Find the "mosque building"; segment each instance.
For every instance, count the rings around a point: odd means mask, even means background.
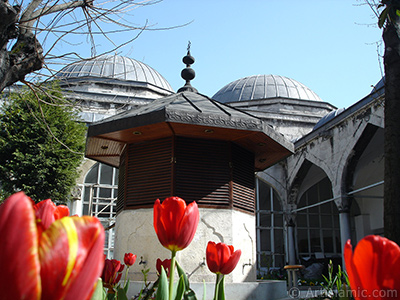
[[[242,78],[227,84],[212,96],[203,96],[194,88],[190,90],[191,97],[211,103],[224,113],[235,114],[244,114],[249,118],[254,118],[267,125],[270,138],[290,151],[278,159],[263,165],[265,158],[255,157],[255,164],[268,167],[252,169],[255,175],[253,188],[255,197],[252,209],[254,213],[254,253],[240,263],[239,272],[244,273],[248,265],[260,275],[279,269],[288,264],[322,265],[331,259],[338,263],[342,263],[342,247],[349,238],[354,244],[367,234],[383,234],[383,178],[384,84],[381,80],[369,94],[346,109],[339,109],[322,99],[308,87],[293,79],[277,75],[255,75]],[[80,115],[90,128],[125,115],[134,115],[155,103],[166,101],[177,96],[165,78],[148,65],[130,58],[114,55],[77,62],[67,66],[58,72],[57,76],[68,98],[76,102],[81,110]],[[82,167],[82,174],[75,191],[72,206],[73,213],[96,215],[108,230],[105,251],[109,257],[120,256],[115,221],[121,210],[118,206],[118,184],[120,157],[113,155],[87,155]],[[123,153],[125,145],[117,142],[104,145],[92,139],[90,145],[105,153]],[[244,207],[235,207],[233,203],[233,210],[244,211]],[[196,106],[191,98],[186,101]],[[143,255],[141,263],[147,259]],[[242,276],[240,280],[248,280]]]

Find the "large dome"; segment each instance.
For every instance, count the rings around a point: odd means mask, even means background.
[[[69,79],[88,76],[93,77],[109,78],[128,81],[146,82],[170,91],[173,91],[170,85],[164,77],[154,69],[147,65],[131,58],[114,55],[115,56],[108,55],[104,55],[94,59],[84,60],[70,64],[62,69],[57,73],[57,77],[62,78]]]
[[[239,79],[228,84],[218,91],[212,98],[223,103],[273,98],[285,98],[318,101],[323,101],[320,97],[310,89],[301,83],[295,80],[286,77],[274,75],[256,75]]]

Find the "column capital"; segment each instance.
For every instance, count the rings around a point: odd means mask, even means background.
[[[335,198],[335,203],[338,209],[339,213],[349,213],[350,211],[351,203],[351,199],[350,197],[346,195],[342,195],[342,196],[336,199]]]
[[[295,226],[296,213],[291,212],[292,208],[290,211],[285,211],[284,214],[285,219],[286,223],[286,226],[292,227],[296,227]]]

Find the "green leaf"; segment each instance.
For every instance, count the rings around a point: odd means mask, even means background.
[[[130,283],[129,278],[126,282],[125,287],[124,285],[124,290],[125,294],[127,294],[129,287],[129,281]]]
[[[186,289],[187,290],[188,290],[190,286],[188,278],[187,278],[186,274],[177,261],[176,260],[176,265],[178,273],[180,277],[183,277],[184,282]]]
[[[176,265],[178,273],[180,277],[183,277],[185,285],[185,287],[184,300],[197,300],[195,292],[190,288],[190,284],[188,278],[186,274],[182,268],[178,263],[176,260]]]
[[[159,279],[158,287],[156,295],[156,300],[168,300],[169,295],[168,284],[168,279],[165,271],[162,265],[161,269],[161,273]]]
[[[183,276],[180,276],[180,278],[178,284],[176,293],[175,300],[182,300],[183,295],[185,291],[185,281]]]
[[[96,287],[94,293],[92,295],[91,300],[103,300],[104,293],[103,286],[101,278],[99,278],[96,284]]]
[[[117,292],[118,300],[128,300],[125,290],[122,288],[118,287],[117,290]]]

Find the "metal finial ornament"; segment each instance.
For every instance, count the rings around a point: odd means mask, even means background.
[[[195,61],[194,57],[190,54],[191,43],[189,40],[187,48],[187,55],[183,57],[182,61],[186,66],[187,67],[183,69],[181,73],[181,76],[186,82],[184,86],[178,90],[178,93],[181,92],[185,91],[198,92],[193,86],[192,88],[190,81],[194,79],[195,77],[195,72],[191,67],[191,66]]]

